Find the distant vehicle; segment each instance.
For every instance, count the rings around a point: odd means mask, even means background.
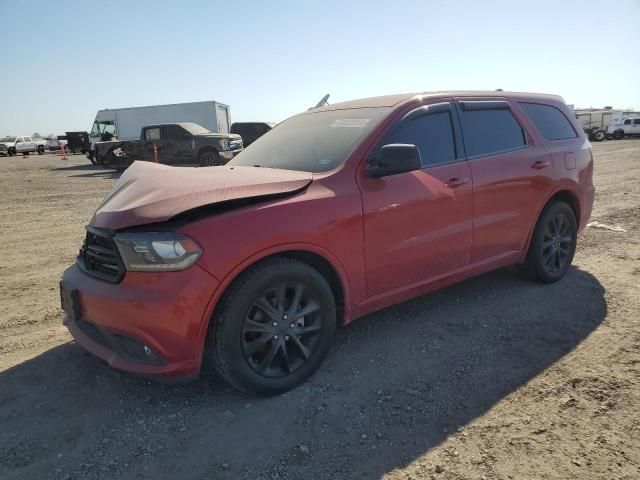
[[[90,134],[90,148],[86,156],[94,163],[100,163],[95,155],[96,143],[101,142],[111,142],[134,141],[138,139],[142,128],[151,125],[187,122],[192,122],[202,126],[209,131],[224,134],[229,133],[230,117],[230,106],[214,101],[197,102],[125,108],[98,110]],[[110,146],[111,150],[119,145],[113,143]]]
[[[618,124],[610,125],[607,130],[607,133],[617,140],[624,138],[626,136],[631,136],[640,135],[640,116],[634,117],[625,118],[622,122]]]
[[[89,133],[85,131],[78,131],[76,132],[65,132],[66,136],[67,144],[65,148],[71,153],[74,154],[78,152],[85,154],[90,150],[90,146]]]
[[[101,163],[119,168],[125,168],[135,160],[154,160],[154,145],[157,150],[158,159],[159,163],[174,165],[195,164],[202,166],[209,166],[222,165],[231,159],[244,148],[242,139],[239,135],[226,133],[226,134],[211,132],[199,125],[187,122],[146,126],[142,128],[139,139],[135,141],[118,142],[118,146],[114,149],[111,142],[97,142],[96,147],[96,154]],[[109,149],[103,152],[102,148]]]
[[[1,153],[11,156],[21,153],[24,155],[29,155],[29,153],[34,153],[43,154],[45,151],[45,143],[44,139],[39,139],[35,140],[28,136],[21,136],[17,137],[6,137],[0,140],[0,144],[4,145],[4,148],[0,146],[0,155]]]
[[[236,122],[231,125],[231,133],[237,134],[242,137],[244,148],[248,146],[260,137],[272,129],[277,124],[269,122]]]

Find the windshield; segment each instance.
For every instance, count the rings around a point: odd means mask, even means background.
[[[390,109],[386,107],[337,110],[302,114],[288,119],[258,139],[232,160],[227,165],[254,166],[311,172],[315,173],[329,171],[342,164],[357,145],[379,122]]]
[[[190,133],[193,135],[196,135],[210,133],[210,131],[198,124],[192,123],[181,123],[180,125]]]
[[[16,138],[17,137],[5,137],[1,139],[0,142],[15,142]]]
[[[115,135],[115,123],[112,121],[103,121],[101,122],[95,121],[92,128],[90,135],[92,137],[99,137],[105,133]]]

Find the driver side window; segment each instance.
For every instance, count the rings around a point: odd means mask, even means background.
[[[422,168],[454,161],[456,157],[455,144],[450,111],[430,113],[420,116],[407,119],[403,121],[392,130],[385,138],[382,144],[415,144],[421,154]]]

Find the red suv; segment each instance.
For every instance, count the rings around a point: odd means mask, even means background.
[[[65,271],[60,288],[67,326],[76,341],[114,367],[139,374],[173,380],[196,376],[206,361],[234,386],[246,391],[265,395],[283,392],[302,382],[319,366],[330,347],[336,328],[368,313],[508,264],[519,264],[526,274],[543,282],[555,282],[564,275],[573,259],[578,231],[587,224],[593,204],[592,156],[589,142],[562,99],[556,96],[500,92],[441,92],[378,97],[317,108],[284,121],[224,166],[194,169],[137,162],[124,173],[93,216],[76,263]]]

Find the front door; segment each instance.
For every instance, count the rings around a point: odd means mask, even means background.
[[[421,107],[408,114],[384,136],[380,146],[394,143],[415,144],[420,152],[423,166],[421,170],[379,178],[361,178],[359,182],[361,187],[364,219],[364,244],[368,295],[373,296],[421,282],[438,275],[466,265],[469,260],[472,237],[472,178],[470,169],[456,140],[451,103],[444,103],[430,111],[427,107]]]

